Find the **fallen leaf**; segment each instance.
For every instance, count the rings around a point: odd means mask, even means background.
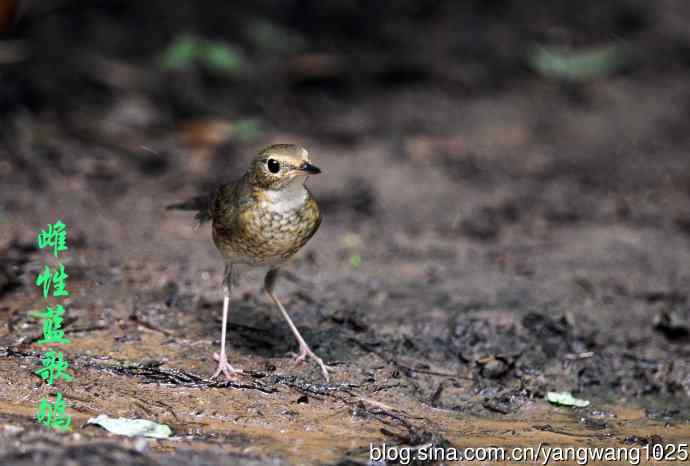
[[[529,64],[541,75],[552,78],[575,81],[589,80],[610,75],[627,65],[631,59],[626,46],[617,44],[579,51],[571,51],[559,48],[541,47],[536,47],[532,49],[528,57]]]
[[[570,392],[547,392],[546,398],[549,402],[558,405],[565,406],[582,407],[588,407],[591,401],[578,399],[573,397]]]
[[[97,425],[112,433],[119,435],[130,436],[139,436],[155,438],[167,438],[172,435],[172,431],[169,426],[142,419],[112,418],[106,415],[100,415],[94,418],[90,418],[86,423]]]

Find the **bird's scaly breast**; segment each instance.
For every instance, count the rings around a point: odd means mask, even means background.
[[[257,264],[277,260],[286,259],[298,251],[314,234],[320,223],[320,214],[316,202],[308,194],[302,202],[291,205],[284,203],[277,203],[271,199],[261,196],[252,207],[244,210],[239,216],[238,234],[235,238],[232,247],[234,255],[242,257],[245,262]]]

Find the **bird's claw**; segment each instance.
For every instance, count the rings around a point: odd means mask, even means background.
[[[328,370],[332,371],[336,369],[331,366],[326,365],[321,358],[316,355],[310,348],[306,347],[300,347],[300,354],[290,353],[291,356],[295,357],[294,365],[296,366],[304,362],[306,359],[308,357],[315,361],[319,366],[324,377],[327,383],[329,382],[329,377]]]
[[[244,373],[241,369],[237,369],[230,365],[225,357],[221,358],[218,353],[214,353],[213,356],[214,360],[218,361],[218,366],[214,374],[209,378],[212,380],[218,377],[222,371],[227,379],[229,381],[234,379],[236,375]]]

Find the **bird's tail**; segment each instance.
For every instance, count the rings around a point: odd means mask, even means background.
[[[211,220],[210,207],[210,196],[205,195],[203,196],[197,196],[182,202],[172,204],[165,206],[166,210],[196,211],[195,218],[198,221],[197,228],[201,225]]]

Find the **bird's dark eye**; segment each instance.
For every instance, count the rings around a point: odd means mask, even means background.
[[[277,173],[280,169],[280,163],[274,159],[268,159],[267,164],[268,170],[272,173]]]

